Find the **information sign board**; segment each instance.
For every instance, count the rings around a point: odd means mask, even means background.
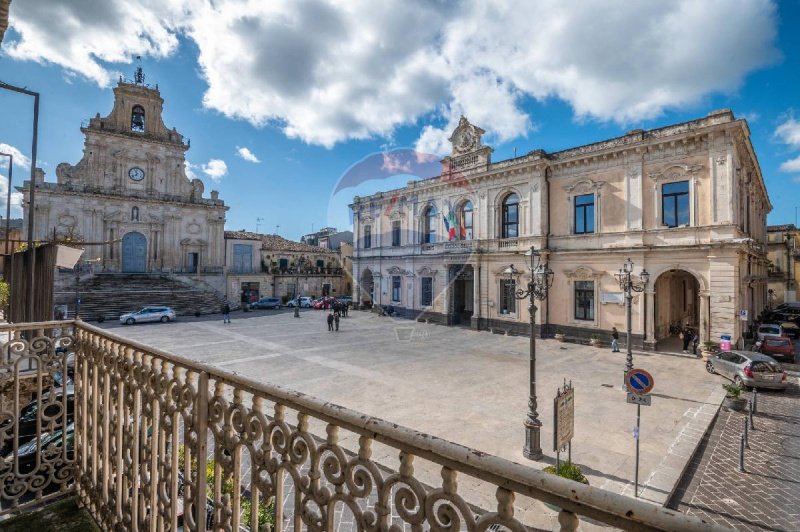
[[[563,391],[560,390],[554,400],[554,451],[557,452],[564,448],[571,440],[574,434],[574,389],[570,386],[565,386]]]

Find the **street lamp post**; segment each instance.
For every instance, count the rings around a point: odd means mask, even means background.
[[[626,299],[627,342],[627,348],[625,369],[623,379],[623,388],[625,385],[625,378],[628,372],[633,369],[633,363],[631,339],[632,329],[632,304],[633,292],[643,292],[648,284],[649,278],[649,273],[644,269],[641,270],[638,280],[634,278],[633,272],[634,264],[629,257],[615,276],[617,278],[620,288],[624,291]]]
[[[529,299],[530,336],[529,341],[529,373],[530,379],[529,388],[528,411],[524,424],[525,428],[525,443],[522,454],[528,459],[537,460],[543,456],[540,439],[540,435],[542,423],[539,419],[537,409],[536,379],[535,317],[537,309],[535,302],[537,300],[541,301],[545,299],[553,282],[553,272],[546,263],[542,265],[540,253],[532,246],[525,254],[529,259],[531,278],[527,286],[527,290],[520,289],[510,294],[517,300]],[[512,264],[503,271],[509,281],[513,281],[518,272]]]

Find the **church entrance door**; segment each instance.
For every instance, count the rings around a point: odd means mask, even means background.
[[[142,234],[137,232],[130,232],[125,235],[122,240],[122,271],[126,273],[140,273],[146,271],[147,245],[146,237]]]

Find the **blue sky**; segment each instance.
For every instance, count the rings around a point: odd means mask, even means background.
[[[150,0],[15,0],[11,7],[11,25],[0,51],[0,80],[41,92],[39,163],[53,181],[58,162],[77,163],[82,153],[81,121],[111,111],[113,85],[120,72],[130,79],[140,54],[148,83],[158,83],[165,101],[164,122],[192,140],[187,156],[192,172],[229,204],[227,228],[275,232],[292,239],[327,224],[346,229],[349,222],[346,206],[354,195],[405,185],[408,175],[368,182],[332,195],[341,177],[361,160],[391,149],[410,148],[440,156],[446,148],[445,140],[461,113],[488,131],[484,141],[495,147],[494,161],[539,148],[554,151],[619,135],[631,129],[656,127],[700,117],[715,109],[728,108],[747,119],[774,209],[768,223],[793,223],[800,200],[800,39],[796,30],[800,15],[800,2],[773,3],[765,0],[726,0],[655,2],[539,2],[523,9],[503,2],[380,3],[355,0],[344,5],[318,0],[291,2]],[[30,155],[31,98],[0,92],[0,144]],[[246,147],[260,162],[246,161],[237,149]],[[27,170],[15,165],[15,183],[27,178]],[[0,182],[4,213],[5,183]]]

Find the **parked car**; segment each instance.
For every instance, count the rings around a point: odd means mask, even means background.
[[[17,463],[19,472],[23,474],[32,472],[39,464],[37,453],[40,449],[43,457],[52,458],[60,454],[66,445],[68,461],[74,459],[74,423],[70,423],[66,428],[60,428],[51,432],[43,433],[38,439],[34,438],[18,448],[17,455]],[[13,451],[4,456],[6,467],[13,466],[14,455]],[[57,472],[50,471],[51,476],[58,477]],[[67,463],[61,463],[59,467],[67,467]]]
[[[773,336],[784,336],[785,334],[783,327],[779,324],[775,323],[769,324],[763,324],[758,327],[757,334],[757,339],[763,341],[763,338],[768,335]]]
[[[800,314],[796,311],[781,310],[765,311],[764,320],[772,323],[791,322],[796,324],[800,324]]]
[[[277,309],[281,308],[282,304],[281,299],[274,297],[264,297],[250,305],[250,308],[257,309]]]
[[[721,352],[717,356],[710,358],[706,364],[706,369],[711,373],[716,373],[731,380],[735,383],[745,387],[765,388],[785,390],[788,385],[787,374],[774,359],[764,354],[748,351],[738,351]]]
[[[348,306],[352,306],[353,301],[352,296],[346,295],[340,295],[335,297],[335,298],[338,302],[347,304]]]
[[[784,322],[779,323],[783,329],[784,335],[794,339],[800,338],[800,328],[796,323],[789,321]]]
[[[21,409],[17,418],[18,432],[18,446],[22,446],[34,438],[37,431],[37,419],[40,406],[44,406],[42,413],[42,425],[46,426],[50,418],[55,418],[60,421],[64,405],[63,388],[56,388],[50,392],[43,394],[40,400],[35,399]],[[74,420],[74,387],[70,384],[66,389],[66,418],[68,424]],[[0,450],[0,455],[4,456],[13,450],[13,439],[8,439]],[[11,419],[7,418],[0,424],[0,428],[8,427],[6,434],[12,437],[14,432]]]
[[[130,325],[137,323],[150,322],[156,322],[160,321],[165,323],[176,319],[176,314],[172,308],[163,306],[147,306],[138,311],[122,314],[119,319],[120,323]]]
[[[317,299],[313,304],[313,309],[320,309],[325,310],[330,308],[335,298],[328,296]]]
[[[301,296],[299,299],[301,308],[310,308],[313,302],[313,298],[306,296]],[[297,306],[297,299],[293,299],[289,301],[285,304],[289,307],[293,307]]]
[[[792,341],[788,337],[769,336],[765,336],[762,341],[757,342],[758,350],[761,354],[769,355],[776,358],[781,357],[793,362],[795,355],[795,347]]]

